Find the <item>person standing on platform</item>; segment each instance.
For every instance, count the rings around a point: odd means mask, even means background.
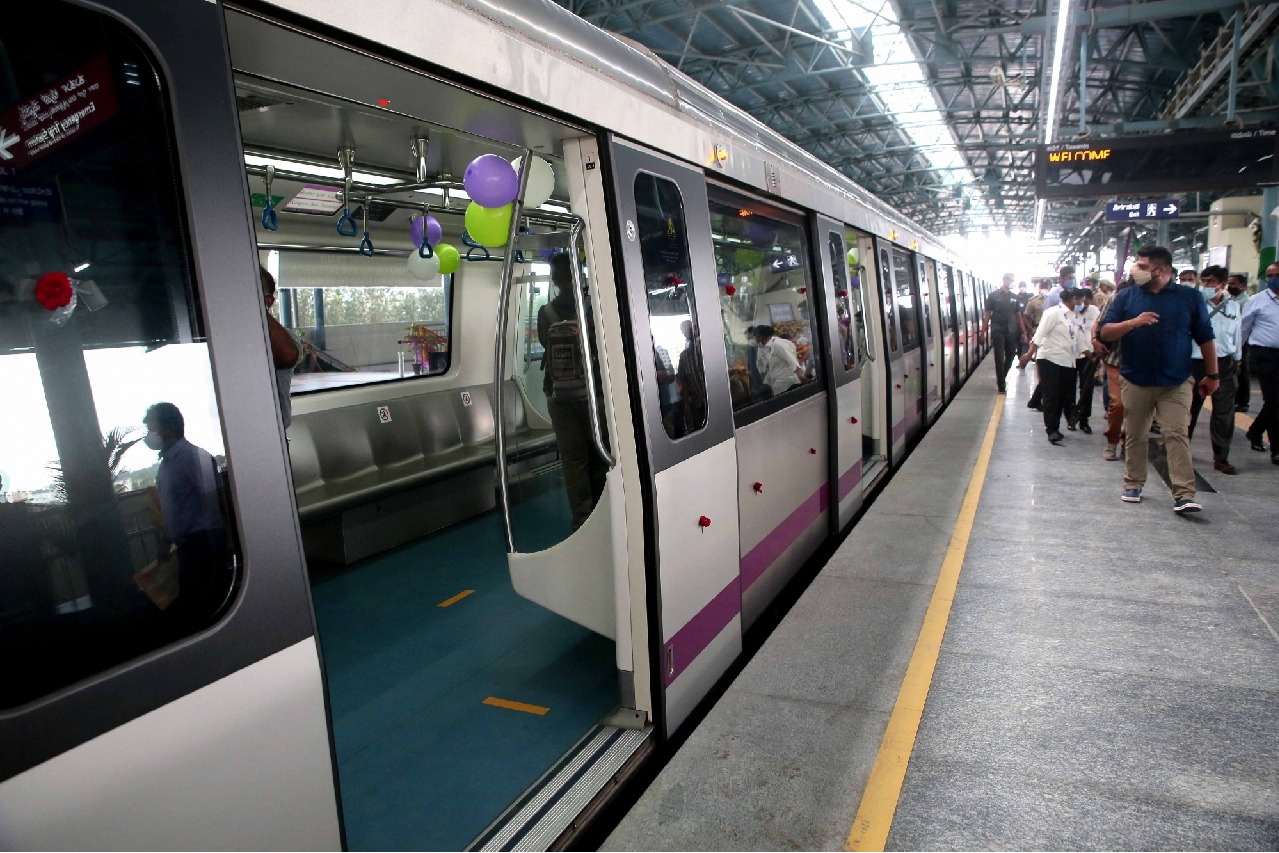
[[[1090,422],[1099,355],[1092,344],[1094,338],[1093,334],[1100,312],[1093,303],[1093,290],[1079,287],[1075,292],[1074,310],[1080,323],[1080,342],[1076,364],[1078,391],[1078,400],[1074,408],[1075,422],[1084,434],[1092,434]],[[1068,427],[1073,429],[1072,422],[1068,420]]]
[[[1050,290],[1045,298],[1044,309],[1051,308],[1060,303],[1062,293],[1066,290],[1073,290],[1076,285],[1075,273],[1077,269],[1069,264],[1060,268],[1058,274],[1058,284]]]
[[[1232,476],[1238,471],[1228,460],[1234,429],[1234,403],[1241,317],[1241,307],[1226,295],[1226,281],[1228,272],[1224,267],[1212,265],[1205,268],[1200,275],[1200,291],[1207,303],[1217,349],[1220,385],[1212,397],[1212,408],[1209,428],[1214,460],[1214,470]],[[1188,437],[1192,438],[1205,398],[1196,392],[1192,398]],[[1199,347],[1195,346],[1192,352],[1192,369],[1197,384],[1207,373]]]
[[[1063,412],[1069,422],[1074,421],[1074,408],[1076,365],[1083,339],[1079,319],[1074,311],[1076,290],[1062,290],[1060,305],[1046,310],[1026,355],[1021,360],[1023,365],[1033,357],[1037,359],[1036,363],[1042,389],[1043,417],[1048,440],[1055,445],[1061,444],[1064,438],[1059,429]]]
[[[1237,385],[1235,401],[1235,412],[1249,412],[1251,397],[1251,385],[1248,370],[1248,353],[1246,344],[1241,337],[1237,363],[1238,367],[1237,376]],[[1247,291],[1247,275],[1240,273],[1230,273],[1227,282],[1227,291],[1229,298],[1237,302],[1241,315],[1244,306],[1250,297]]]
[[[1263,432],[1269,437],[1271,461],[1279,466],[1279,263],[1272,263],[1266,269],[1265,288],[1250,298],[1244,307],[1241,325],[1241,338],[1247,342],[1249,354],[1249,371],[1260,387],[1262,394],[1262,407],[1247,434],[1253,449],[1264,452],[1268,449],[1262,442]]]
[[[1051,282],[1041,280],[1038,285],[1039,292],[1028,301],[1022,316],[1022,333],[1028,344],[1031,337],[1036,333],[1043,314],[1045,299],[1051,287]],[[1036,385],[1026,407],[1037,410],[1042,410],[1041,403],[1041,394],[1037,377]],[[1028,361],[1023,357],[1018,364],[1018,370],[1023,369]]]
[[[1198,291],[1173,283],[1172,255],[1165,247],[1147,246],[1139,250],[1131,273],[1135,286],[1124,289],[1113,299],[1098,334],[1103,341],[1121,341],[1120,387],[1125,413],[1124,418],[1126,463],[1122,500],[1133,503],[1140,502],[1148,470],[1148,436],[1154,418],[1158,418],[1165,446],[1175,512],[1182,514],[1202,511],[1202,506],[1196,501],[1195,478],[1187,434],[1194,383],[1191,361],[1191,343],[1199,343],[1205,364],[1205,377],[1199,384],[1199,392],[1208,397],[1219,387],[1218,363],[1212,328],[1205,303]]]
[[[1178,276],[1178,283],[1183,286],[1194,287],[1198,287],[1198,276],[1193,268],[1188,268],[1181,271]]]
[[[1027,284],[1024,280],[1018,283],[1018,288],[1015,295],[1018,303],[1018,308],[1019,314],[1024,313],[1026,307],[1032,297]],[[1018,320],[1019,324],[1019,340],[1017,350],[1017,357],[1023,356],[1029,345],[1029,335],[1025,333],[1023,325],[1019,316]]]
[[[1018,344],[1022,336],[1019,306],[1016,295],[1010,290],[1014,277],[1012,273],[1004,273],[1000,287],[992,291],[986,301],[984,319],[994,350],[997,389],[999,393],[1006,393],[1006,377],[1009,367],[1016,357]]]

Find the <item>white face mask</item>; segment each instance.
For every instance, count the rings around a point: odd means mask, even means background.
[[[163,439],[159,434],[152,432],[148,432],[143,439],[143,443],[149,448],[156,451],[163,449]]]
[[[1209,286],[1210,287],[1200,286],[1199,288],[1205,299],[1212,299],[1216,294],[1216,288]]]
[[[1073,308],[1075,313],[1083,313],[1086,307],[1082,304],[1076,304]]]
[[[1133,268],[1131,275],[1133,280],[1138,286],[1143,286],[1149,283],[1152,277],[1152,270]]]

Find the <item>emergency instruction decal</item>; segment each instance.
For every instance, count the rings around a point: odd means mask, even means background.
[[[0,165],[20,168],[39,158],[57,146],[77,138],[107,121],[119,112],[118,100],[111,81],[112,73],[109,58],[103,53],[69,76],[42,89],[34,95],[21,101],[13,108],[0,117]]]

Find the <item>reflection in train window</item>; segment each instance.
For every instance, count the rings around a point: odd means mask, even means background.
[[[930,281],[935,279],[935,274],[931,279],[928,274],[928,270],[934,270],[933,261],[917,255],[918,263],[920,296],[923,314],[923,322],[926,338],[931,343],[933,339],[933,333],[931,323],[931,288]]]
[[[59,125],[58,113],[44,106],[74,92],[85,111],[78,125],[44,147],[26,145],[10,162],[3,188],[23,203],[0,220],[0,396],[6,408],[0,427],[0,653],[7,666],[0,684],[0,708],[22,704],[208,626],[226,609],[233,594],[237,547],[227,493],[225,450],[203,328],[191,272],[160,68],[111,17],[60,3],[58,30],[45,35],[10,21],[0,24],[0,51],[7,57],[8,95],[0,109],[32,117],[28,131]]]
[[[294,393],[447,372],[450,364],[450,322],[453,275],[438,276],[431,287],[411,276],[402,257],[273,250],[264,254],[264,264],[276,277],[278,319],[301,343],[300,363],[294,371],[291,387]]]
[[[829,232],[828,237],[829,260],[832,268],[832,278],[835,288],[838,342],[837,353],[844,370],[856,369],[860,347],[857,326],[853,321],[854,313],[854,296],[850,288],[850,278],[857,277],[857,248],[851,248],[845,254],[842,236],[837,232]]]
[[[635,180],[635,199],[654,362],[663,426],[670,438],[679,438],[705,428],[708,413],[704,366],[692,282],[684,206],[677,186],[671,180],[641,172]]]
[[[879,256],[879,278],[884,296],[885,325],[887,330],[890,353],[895,353],[899,351],[898,333],[896,323],[896,301],[893,295],[893,272],[890,264],[888,249],[880,249]]]
[[[734,410],[798,389],[817,377],[812,314],[809,299],[809,280],[804,231],[798,226],[761,213],[756,201],[719,192],[709,204],[732,399]]]
[[[903,351],[908,352],[919,346],[919,334],[915,304],[910,284],[912,275],[908,252],[895,246],[892,253],[894,269],[894,282],[901,340]]]

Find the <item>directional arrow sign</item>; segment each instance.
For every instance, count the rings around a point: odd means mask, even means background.
[[[1180,201],[1175,199],[1108,202],[1105,211],[1105,221],[1113,221],[1161,220],[1179,218],[1180,209]]]
[[[20,141],[20,137],[15,134],[11,134],[7,129],[0,127],[0,159],[6,160],[12,160],[14,155],[9,149],[15,144]]]

